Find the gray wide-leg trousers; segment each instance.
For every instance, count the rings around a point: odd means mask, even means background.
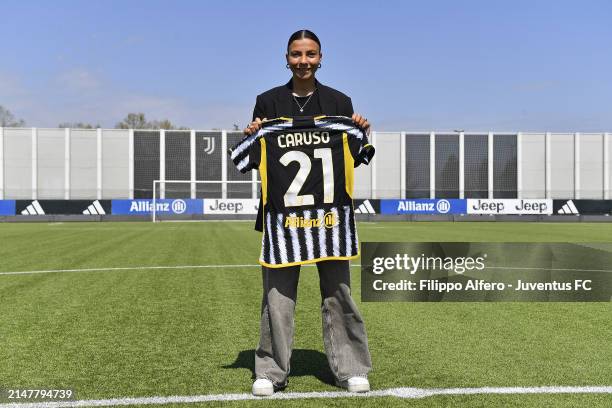
[[[321,306],[324,346],[331,371],[338,380],[342,381],[354,376],[366,376],[372,367],[365,328],[363,320],[350,294],[350,274],[349,261],[341,260],[330,260],[317,262],[322,300]],[[272,268],[262,267],[263,285],[263,293],[260,328],[260,337],[255,356],[255,378],[267,378],[278,387],[285,387],[290,369],[290,359],[292,350],[294,330],[294,313],[296,302],[300,265],[282,268]]]

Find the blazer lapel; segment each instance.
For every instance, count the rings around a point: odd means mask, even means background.
[[[327,115],[338,115],[337,109],[333,95],[329,92],[329,88],[320,83],[319,81],[315,80],[318,92],[319,92],[319,99],[322,111],[322,114]]]
[[[280,88],[277,97],[274,101],[275,109],[276,113],[276,117],[292,117],[292,104],[293,102],[291,92],[292,94],[292,84],[291,79],[286,85]]]

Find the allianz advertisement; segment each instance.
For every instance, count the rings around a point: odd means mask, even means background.
[[[550,199],[405,199],[403,200],[381,200],[381,214],[463,214],[486,215],[551,215],[553,212],[553,201]]]
[[[551,215],[553,211],[553,200],[549,199],[404,199],[400,200],[384,199],[380,201],[380,213],[400,215],[405,214],[438,214],[513,215]],[[159,214],[173,215],[212,214],[247,214],[254,215],[258,213],[259,199],[157,199],[155,203],[155,212]],[[153,211],[153,199],[125,199],[123,200],[112,200],[112,215],[150,215]],[[15,201],[9,200],[0,200],[0,215],[15,215]]]
[[[551,215],[553,211],[553,199],[467,199],[467,214],[502,215]]]
[[[15,215],[16,211],[16,201],[14,200],[0,200],[0,216],[11,216]]]
[[[155,213],[162,215],[178,215],[185,214],[189,215],[198,214],[258,214],[259,199],[157,199],[155,202]],[[153,211],[153,199],[135,199],[133,200],[112,200],[112,215],[150,215]]]
[[[460,199],[405,199],[403,200],[381,200],[381,214],[466,214],[466,200]]]
[[[203,214],[203,200],[199,199],[157,199],[155,202],[155,212],[158,214],[174,215],[189,214]],[[135,199],[133,200],[112,200],[112,215],[150,215],[153,211],[153,199]]]

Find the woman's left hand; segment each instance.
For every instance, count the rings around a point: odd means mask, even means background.
[[[352,118],[353,122],[362,129],[369,135],[370,133],[370,124],[366,118],[359,114],[355,113],[352,116]]]

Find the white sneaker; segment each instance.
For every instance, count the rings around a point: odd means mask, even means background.
[[[357,393],[370,391],[370,385],[368,379],[364,377],[355,376],[343,381],[336,380],[336,384],[341,387],[347,389],[348,392],[353,392]]]
[[[253,384],[252,389],[252,394],[255,396],[269,396],[274,394],[274,388],[273,384],[269,379],[261,378],[256,380]]]

